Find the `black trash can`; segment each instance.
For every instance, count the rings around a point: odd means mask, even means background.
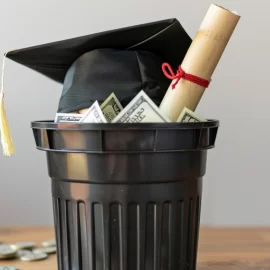
[[[202,179],[206,170],[207,150],[214,147],[219,122],[214,119],[207,122],[197,123],[94,124],[59,124],[48,121],[31,122],[37,148],[46,151],[49,175],[51,178],[57,248],[58,270],[179,270],[196,269],[196,264],[202,190]]]

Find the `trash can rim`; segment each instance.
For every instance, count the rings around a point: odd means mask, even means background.
[[[200,122],[178,123],[174,123],[176,122],[170,123],[56,123],[52,120],[36,121],[31,121],[31,128],[35,129],[58,130],[142,130],[165,129],[193,129],[208,128],[212,128],[219,127],[219,120],[212,119],[208,119],[207,122]]]

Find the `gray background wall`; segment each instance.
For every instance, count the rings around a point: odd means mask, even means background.
[[[215,150],[209,151],[207,173],[204,179],[204,193],[202,215],[202,223],[206,225],[270,225],[270,204],[269,191],[270,187],[269,170],[270,133],[269,116],[270,93],[269,80],[270,40],[269,36],[270,18],[269,14],[270,2],[266,0],[220,0],[214,2],[239,12],[242,18],[215,72],[211,86],[206,92],[197,110],[203,117],[220,119],[221,123]],[[1,0],[0,33],[0,52],[2,56],[6,50],[41,44],[95,32],[173,17],[178,18],[189,34],[193,38],[212,0],[206,0],[136,0],[92,1],[49,0],[45,1],[25,0]],[[16,146],[17,156],[7,158],[0,155],[0,225],[43,225],[52,224],[52,212],[50,192],[50,183],[47,173],[45,152],[36,151],[30,123],[33,120],[45,120],[54,118],[62,86],[7,59],[5,74],[6,106]]]

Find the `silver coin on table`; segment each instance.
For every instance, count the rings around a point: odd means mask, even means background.
[[[21,257],[21,260],[26,261],[34,261],[43,260],[48,258],[48,255],[45,253],[32,253]]]
[[[49,254],[56,253],[56,247],[41,247],[43,248],[38,248],[33,250],[34,253],[44,253]]]
[[[43,241],[41,244],[43,245],[41,246],[48,247],[56,246],[56,241],[54,240],[46,240],[48,241]]]
[[[0,270],[18,270],[18,268],[14,266],[0,266]]]
[[[0,259],[10,259],[16,257],[16,251],[15,249],[8,245],[0,245]]]
[[[17,251],[17,256],[20,258],[29,254],[32,254],[32,251],[28,250],[21,250]]]
[[[11,245],[11,247],[17,250],[26,249],[33,249],[36,245],[36,243],[34,242],[17,242],[19,243],[15,243]]]

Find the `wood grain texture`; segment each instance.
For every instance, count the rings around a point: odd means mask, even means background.
[[[270,228],[244,228],[232,229],[202,228],[200,232],[199,250],[198,257],[198,265],[197,270],[232,270],[236,269],[251,270],[270,270]],[[42,240],[48,240],[54,238],[54,232],[52,228],[34,227],[36,228],[0,228],[0,241],[10,244],[11,243],[21,241],[35,241],[39,246]],[[36,262],[25,262],[18,260],[14,260],[8,261],[0,260],[0,266],[7,265],[12,265],[16,266],[21,270],[57,270],[56,259],[56,255],[50,255],[48,260]]]

